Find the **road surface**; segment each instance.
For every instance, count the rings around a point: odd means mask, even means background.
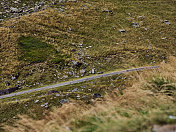
[[[0,96],[0,99],[11,97],[20,95],[28,93],[37,92],[35,91],[40,91],[48,89],[56,88],[57,87],[69,85],[78,83],[87,81],[96,79],[98,78],[110,76],[124,73],[135,71],[139,71],[149,69],[155,69],[160,67],[158,66],[151,66],[147,67],[143,67],[130,69],[119,71],[115,71],[110,73],[106,73],[94,76],[88,77],[87,77],[80,79],[75,80],[61,83],[47,86],[34,89],[27,90],[19,92],[9,94]]]

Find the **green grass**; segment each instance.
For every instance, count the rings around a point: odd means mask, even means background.
[[[53,63],[57,64],[62,63],[66,62],[65,61],[64,57],[60,56],[62,55],[56,51],[52,46],[40,41],[40,40],[37,39],[32,37],[27,37],[24,36],[20,37],[18,41],[19,46],[22,53],[22,55],[18,58],[21,60],[26,61],[32,63],[36,63],[43,62],[49,59],[51,59],[50,61]]]

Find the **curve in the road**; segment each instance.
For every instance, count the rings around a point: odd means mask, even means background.
[[[143,67],[130,69],[119,71],[112,72],[110,73],[106,73],[98,75],[85,78],[75,80],[61,83],[47,86],[39,88],[28,90],[23,91],[9,94],[0,96],[0,99],[11,97],[27,93],[28,93],[44,90],[54,88],[62,86],[74,84],[87,81],[99,78],[104,77],[115,75],[134,71],[139,71],[147,69],[155,69],[160,67],[158,66],[150,66],[148,67]]]

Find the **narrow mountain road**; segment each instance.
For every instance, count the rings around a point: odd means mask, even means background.
[[[89,77],[87,77],[80,79],[75,80],[61,83],[47,86],[34,89],[27,90],[19,92],[9,94],[0,96],[0,99],[11,97],[24,94],[26,93],[30,93],[43,90],[50,89],[58,87],[63,86],[74,84],[87,81],[96,79],[98,78],[110,76],[124,73],[136,71],[140,71],[148,69],[155,69],[160,67],[158,66],[151,66],[147,67],[143,67],[130,69],[119,71],[115,71],[110,73],[106,73],[102,74]]]

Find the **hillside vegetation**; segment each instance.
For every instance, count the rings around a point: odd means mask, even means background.
[[[170,124],[172,128],[175,123],[175,63],[176,49],[175,45],[176,39],[176,0],[164,0],[160,1],[148,0],[90,0],[86,1],[80,0],[59,0],[47,1],[42,4],[40,0],[29,1],[23,0],[19,2],[18,9],[10,8],[15,6],[13,0],[3,0],[0,6],[0,38],[0,90],[16,87],[21,91],[38,87],[93,75],[111,71],[143,66],[159,65],[162,67],[158,70],[148,70],[145,72],[139,72],[124,74],[108,77],[73,85],[61,87],[50,90],[21,95],[13,98],[8,98],[0,100],[0,120],[2,131],[6,130],[23,131],[50,131],[109,131],[152,131],[154,125],[159,125]],[[18,114],[27,115],[26,117],[19,118]],[[3,2],[10,7],[3,7]],[[36,4],[41,7],[35,10]],[[22,9],[26,11],[22,13],[18,11]],[[28,7],[23,9],[24,4]]]
[[[1,61],[0,65],[1,77],[1,89],[18,85],[24,88],[30,87],[30,88],[41,85],[46,84],[63,81],[72,78],[84,76],[92,73],[112,70],[146,65],[152,65],[167,59],[167,55],[175,55],[175,11],[174,1],[166,0],[161,2],[157,1],[98,1],[90,1],[64,2],[53,5],[53,7],[42,11],[1,22],[0,30],[1,44]],[[28,49],[28,52],[20,47],[20,39],[25,38],[26,43],[33,45],[35,42],[29,40],[32,39],[38,43],[45,43],[53,48],[32,50]],[[162,21],[168,20],[170,24]]]

